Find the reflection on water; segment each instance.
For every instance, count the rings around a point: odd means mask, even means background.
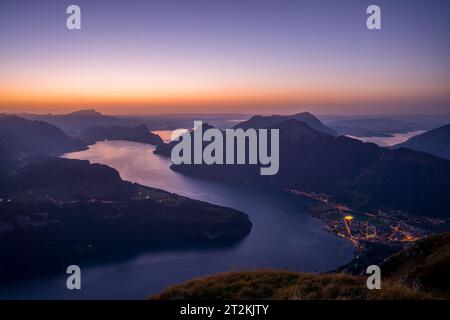
[[[172,140],[172,138],[175,138],[181,135],[189,129],[181,128],[180,129],[172,130],[153,130],[152,133],[159,135],[164,142],[167,143],[171,142]],[[174,137],[171,135],[175,133]]]
[[[306,201],[288,193],[260,188],[201,180],[177,174],[169,169],[169,159],[153,154],[154,147],[143,144],[121,141],[97,142],[87,150],[64,155],[68,158],[86,159],[92,162],[106,164],[117,169],[123,179],[162,189],[192,198],[230,207],[240,210],[248,214],[253,224],[251,233],[237,245],[231,248],[154,252],[145,253],[131,260],[83,268],[82,273],[82,290],[74,292],[65,289],[65,275],[29,282],[10,288],[7,296],[27,298],[127,298],[139,299],[158,292],[169,286],[199,276],[237,269],[252,268],[285,268],[313,272],[328,271],[348,262],[354,256],[351,244],[324,231],[318,221],[314,219],[301,208]]]
[[[404,142],[410,138],[424,132],[426,132],[422,130],[417,130],[419,131],[413,131],[405,133],[399,133],[395,134],[394,133],[392,137],[357,137],[349,135],[348,136],[352,138],[360,140],[366,142],[371,142],[383,147],[388,147],[396,145]]]

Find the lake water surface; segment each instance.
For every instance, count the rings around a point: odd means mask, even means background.
[[[251,232],[247,237],[231,248],[179,250],[143,253],[129,260],[82,268],[82,290],[69,291],[65,288],[66,276],[63,269],[60,275],[26,282],[0,290],[0,298],[18,298],[41,299],[45,298],[96,299],[142,299],[159,292],[168,286],[180,283],[195,277],[227,271],[253,268],[280,268],[311,272],[322,272],[331,270],[350,261],[353,256],[353,248],[350,243],[323,230],[319,221],[313,218],[301,206],[307,201],[285,192],[253,187],[197,179],[176,173],[169,169],[170,159],[153,154],[154,147],[144,144],[121,141],[97,142],[85,151],[66,154],[66,158],[89,160],[92,163],[106,164],[118,170],[123,179],[158,188],[196,199],[237,209],[248,214],[253,224]]]

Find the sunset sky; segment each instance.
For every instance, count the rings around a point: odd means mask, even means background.
[[[207,112],[222,113],[285,113],[307,110],[321,114],[356,113],[450,113],[450,0],[432,1],[298,0],[160,0],[156,1],[74,0],[36,1],[0,0],[0,112],[47,112],[60,113],[85,108],[93,108],[110,114],[141,113]],[[371,4],[379,4],[382,11],[382,30],[371,31],[366,28],[366,7]],[[82,13],[82,30],[70,31],[66,28],[66,7],[71,4],[80,5]]]

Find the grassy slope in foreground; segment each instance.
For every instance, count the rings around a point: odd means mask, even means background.
[[[404,285],[388,281],[382,282],[383,289],[379,290],[368,290],[366,286],[366,278],[361,276],[354,276],[343,274],[331,274],[317,275],[305,273],[271,270],[258,270],[254,271],[231,272],[195,279],[184,284],[172,287],[150,299],[163,300],[256,300],[262,299],[277,300],[286,300],[344,299],[406,299],[410,300],[423,299],[431,299],[436,298],[429,294],[416,291]]]
[[[445,233],[423,239],[416,242],[407,249],[391,256],[384,261],[380,266],[385,276],[421,291],[433,291],[438,292],[448,298],[450,297],[450,232]]]
[[[393,255],[380,264],[382,275],[382,290],[368,290],[366,286],[366,277],[349,275],[342,273],[334,273],[318,275],[278,270],[259,270],[253,271],[231,272],[192,280],[184,284],[169,288],[152,299],[277,299],[384,299],[388,300],[399,299],[415,300],[420,299],[438,299],[450,297],[449,271],[450,265],[450,233],[444,233],[417,241],[408,248]]]

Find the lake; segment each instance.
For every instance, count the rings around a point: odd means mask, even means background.
[[[248,236],[232,247],[211,249],[167,250],[156,252],[146,252],[129,260],[86,267],[82,266],[82,290],[68,291],[65,286],[66,278],[64,270],[58,275],[17,284],[0,290],[0,298],[55,299],[143,299],[162,290],[168,286],[180,283],[195,277],[226,271],[261,268],[279,268],[310,272],[322,272],[332,270],[350,261],[353,257],[354,249],[350,243],[323,230],[320,222],[305,211],[302,206],[310,201],[285,192],[250,186],[203,180],[181,175],[170,170],[170,159],[153,154],[154,147],[149,145],[123,141],[97,142],[87,150],[63,155],[67,158],[88,160],[92,163],[102,163],[117,169],[123,179],[176,193],[187,197],[233,208],[247,213],[253,224],[252,230]]]

